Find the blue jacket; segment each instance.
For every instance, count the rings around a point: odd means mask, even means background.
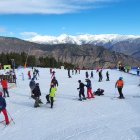
[[[89,81],[88,79],[86,87],[91,89],[92,88],[91,83],[90,79]]]
[[[2,110],[6,108],[6,103],[5,99],[1,96],[0,97],[0,110]]]

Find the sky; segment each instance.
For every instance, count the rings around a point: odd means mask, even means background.
[[[140,0],[0,0],[0,36],[7,36],[14,37],[23,38],[23,39],[40,35],[44,36],[45,35],[57,36],[63,34],[73,35],[86,34],[115,34],[128,35],[126,34],[133,35],[140,35]]]

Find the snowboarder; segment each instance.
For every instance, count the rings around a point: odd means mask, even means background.
[[[9,97],[8,86],[6,78],[5,80],[4,78],[1,82],[1,83],[3,90],[4,96],[2,97],[6,97],[5,93],[7,93],[7,97]]]
[[[99,82],[101,82],[103,78],[102,74],[102,70],[100,70],[99,73]]]
[[[84,87],[85,85],[80,81],[82,80],[78,80],[79,86],[79,88],[77,88],[79,91],[79,100],[82,101],[81,95],[82,97],[83,95],[83,100],[86,100],[84,92]]]
[[[6,102],[4,98],[2,96],[2,92],[0,92],[0,114],[2,112],[5,118],[6,125],[10,124],[9,123],[9,119],[7,113],[6,106]]]
[[[107,78],[106,81],[109,81],[109,72],[107,70],[106,75]]]
[[[120,96],[117,98],[124,99],[123,92],[122,94],[122,89],[124,85],[123,78],[121,76],[118,81],[117,79],[116,85],[115,83],[115,88],[117,88]]]
[[[91,71],[91,77],[89,78],[93,78],[93,71]]]
[[[53,108],[53,104],[55,95],[57,89],[56,88],[52,83],[51,86],[51,87],[48,95],[46,95],[47,103],[51,103],[51,108]]]
[[[33,89],[31,97],[35,100],[34,107],[37,108],[35,107],[40,107],[39,103],[40,104],[42,104],[42,102],[40,98],[41,94],[40,88],[39,87],[39,83],[36,83],[35,88]]]
[[[87,97],[88,99],[93,98],[94,98],[94,96],[92,92],[92,88],[91,81],[88,79],[86,79],[87,85],[86,84],[87,90]]]
[[[85,74],[86,78],[90,77],[89,76],[88,72],[87,70]]]

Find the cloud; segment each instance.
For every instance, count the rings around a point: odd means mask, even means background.
[[[32,36],[30,37],[38,36],[38,33],[34,32],[21,32],[20,35],[25,36]]]
[[[93,9],[100,5],[101,4],[103,4],[116,1],[116,0],[112,1],[114,0],[0,0],[0,14],[37,14],[59,14],[70,13],[77,12],[88,9]]]

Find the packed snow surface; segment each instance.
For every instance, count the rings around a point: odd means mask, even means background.
[[[16,123],[14,125],[11,121],[10,125],[4,128],[4,124],[0,124],[0,140],[140,140],[140,88],[138,85],[140,81],[140,77],[133,75],[125,73],[120,72],[116,70],[109,70],[110,76],[110,81],[107,82],[106,79],[105,74],[107,70],[103,70],[103,82],[98,82],[98,73],[94,72],[94,77],[92,80],[91,78],[93,91],[97,91],[97,88],[101,88],[105,90],[104,96],[97,96],[93,99],[88,99],[85,101],[78,101],[78,92],[77,88],[79,85],[77,80],[82,80],[85,84],[85,71],[81,71],[81,74],[72,75],[72,78],[68,78],[67,74],[67,70],[56,70],[56,77],[59,83],[57,90],[53,109],[51,109],[49,104],[46,104],[45,96],[49,93],[50,82],[51,80],[51,76],[48,69],[43,68],[39,68],[40,73],[40,77],[35,81],[39,83],[42,95],[41,98],[44,103],[38,108],[33,108],[34,100],[30,98],[30,94],[29,81],[27,75],[28,69],[20,69],[16,70],[17,76],[17,87],[9,89],[10,94],[10,98],[6,98],[7,104],[7,109],[10,114]],[[115,83],[120,76],[123,77],[125,84],[123,90],[124,95],[127,99],[121,99],[113,98],[118,96],[117,88],[115,90]],[[21,73],[24,73],[25,79],[23,82]],[[0,120],[4,119],[2,114],[0,114]],[[85,89],[85,95],[86,93],[86,87]]]

